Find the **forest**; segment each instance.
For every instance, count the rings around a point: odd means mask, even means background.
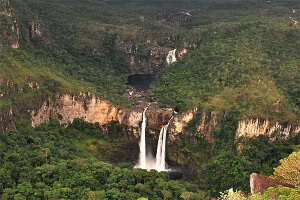
[[[122,141],[121,137],[116,137],[119,125],[114,123],[100,129],[98,124],[86,123],[81,119],[77,119],[66,128],[53,121],[35,128],[24,122],[19,124],[16,130],[6,133],[1,133],[0,148],[0,195],[2,199],[137,199],[141,198],[156,199],[184,199],[197,200],[206,199],[211,196],[219,196],[221,192],[231,188],[249,192],[249,175],[254,172],[272,176],[275,167],[279,165],[279,160],[284,158],[299,148],[300,140],[299,135],[286,141],[280,140],[270,141],[265,136],[245,141],[242,153],[237,154],[235,143],[232,137],[232,127],[228,125],[214,133],[216,140],[214,145],[205,144],[205,139],[200,137],[181,138],[177,144],[181,151],[189,151],[193,154],[190,158],[196,158],[202,167],[193,175],[198,174],[197,179],[171,180],[168,173],[133,168],[134,162],[120,162],[113,164],[117,159],[113,161],[113,157],[122,157],[121,153],[112,152]],[[199,155],[208,157],[199,160]],[[226,137],[220,136],[221,131]],[[226,119],[227,122],[233,119]]]
[[[299,65],[299,29],[291,27],[276,27],[275,25],[262,22],[252,22],[250,23],[241,23],[229,29],[221,30],[219,34],[206,37],[201,43],[200,47],[192,51],[176,63],[163,69],[152,86],[150,92],[158,101],[171,105],[181,112],[201,105],[207,109],[228,110],[238,110],[244,115],[250,117],[271,118],[286,121],[295,121],[299,119],[300,88]]]
[[[299,0],[277,0],[271,1],[251,0],[43,0],[1,0],[0,5],[0,128],[5,127],[0,134],[0,200],[44,199],[159,200],[204,200],[218,197],[223,200],[265,200],[270,198],[289,200],[300,199],[299,166],[300,134],[283,135],[283,131],[276,131],[271,135],[260,135],[252,138],[236,137],[238,122],[246,118],[273,121],[276,127],[280,124],[295,127],[300,124],[300,17]],[[128,75],[148,73],[156,76],[147,94],[151,103],[161,107],[174,109],[175,117],[196,109],[192,119],[177,133],[175,139],[167,141],[167,162],[182,169],[182,178],[174,180],[168,172],[149,171],[133,167],[137,162],[139,133],[133,133],[138,127],[130,127],[118,121],[111,121],[108,113],[107,125],[85,122],[86,118],[77,118],[63,125],[53,119],[51,107],[56,95],[68,94],[72,96],[92,94],[111,103],[119,109],[137,109],[135,104],[146,105],[150,102],[132,101],[130,94],[135,90],[126,83]],[[263,194],[245,195],[250,193],[249,175],[256,172],[292,184],[295,188],[280,187],[270,188]],[[217,110],[222,116],[210,132],[213,140],[209,141],[198,127],[204,112],[209,113]],[[36,117],[39,107],[49,107],[39,116],[41,121],[49,113],[49,123],[33,127],[30,117]],[[170,64],[165,63],[168,50],[186,50],[186,54],[177,57],[177,62]],[[146,130],[153,149],[159,133],[155,130]],[[83,101],[82,113],[86,111],[86,101]],[[57,114],[57,119],[61,119],[63,115]]]

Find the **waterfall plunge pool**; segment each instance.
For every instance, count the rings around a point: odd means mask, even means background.
[[[127,84],[131,86],[136,89],[137,92],[141,92],[142,91],[146,92],[149,88],[151,83],[152,83],[156,76],[156,74],[132,74],[134,75],[129,75],[127,79]]]

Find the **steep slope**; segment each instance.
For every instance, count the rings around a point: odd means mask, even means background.
[[[300,30],[298,26],[282,26],[278,27],[276,23],[272,22],[242,22],[232,27],[225,27],[215,30],[214,34],[206,37],[197,49],[191,51],[175,64],[169,66],[159,74],[158,78],[151,88],[151,93],[155,99],[167,104],[171,105],[181,111],[201,106],[205,109],[228,110],[239,110],[242,116],[275,119],[282,121],[295,121],[299,120],[300,90],[300,56],[299,46],[300,42]]]

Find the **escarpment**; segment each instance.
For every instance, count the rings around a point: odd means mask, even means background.
[[[290,122],[282,123],[281,123],[277,121],[271,121],[267,119],[251,118],[250,119],[246,119],[239,121],[236,134],[237,137],[258,137],[256,136],[263,135],[272,136],[272,134],[277,134],[281,135],[288,136],[292,134],[296,134],[300,132],[300,127],[295,124]]]
[[[63,94],[58,94],[53,97],[44,97],[39,99],[39,102],[31,106],[27,105],[11,106],[7,111],[3,112],[0,118],[1,126],[1,131],[6,131],[13,127],[13,123],[12,118],[17,115],[22,115],[23,120],[24,119],[30,120],[33,127],[35,127],[43,123],[46,123],[53,119],[58,121],[62,124],[72,123],[75,118],[81,118],[90,123],[99,123],[99,125],[104,125],[110,122],[115,121],[138,129],[142,120],[143,105],[128,109],[120,108],[107,101],[100,98],[92,94],[87,94],[83,93],[79,94],[73,94],[65,93]],[[169,108],[160,108],[154,104],[149,107],[147,114],[147,127],[151,130],[156,131],[160,130],[162,126],[166,124],[173,114],[173,109]]]
[[[26,42],[30,42],[30,40],[36,37],[42,37],[46,35],[44,25],[38,18],[36,14],[30,13],[23,13],[19,11],[21,10],[16,11],[18,6],[22,7],[22,5],[16,6],[17,2],[12,2],[9,0],[1,0],[0,5],[0,14],[1,18],[0,29],[0,47],[5,46],[10,47],[14,49],[18,49],[20,47],[20,43],[25,41]],[[18,22],[21,21],[21,24]]]
[[[259,118],[247,118],[247,117],[238,121],[236,129],[236,138],[243,137],[251,138],[256,137],[260,135],[265,135],[269,137],[278,136],[282,136],[287,137],[296,134],[300,133],[300,125],[295,122],[281,122],[274,120],[265,119]],[[196,128],[197,132],[202,133],[206,137],[209,142],[213,142],[212,130],[220,125],[221,119],[227,114],[217,111],[203,111],[198,113],[197,108],[184,113],[175,117],[171,125],[170,132],[173,132],[170,136],[170,140],[176,140],[178,137],[180,132],[183,132],[186,126],[194,120],[196,120]]]
[[[163,67],[166,62],[167,57],[170,51],[172,51],[177,48],[176,43],[178,39],[177,37],[173,36],[166,37],[165,41],[160,43],[156,40],[148,38],[141,42],[141,41],[138,42],[132,39],[126,40],[118,36],[115,43],[117,49],[125,53],[125,61],[129,64],[130,68],[130,74],[153,74],[158,73],[161,68]],[[187,43],[182,46],[178,47],[179,48],[176,52],[176,58],[181,58],[186,52],[187,54],[188,49],[195,48],[198,44],[198,40],[189,44]]]
[[[0,23],[0,48],[3,46],[9,46],[14,49],[19,48],[19,44],[20,32],[19,27],[17,23],[17,20],[13,13],[12,7],[9,0],[1,0],[0,5],[0,15],[2,19],[2,23]]]
[[[99,123],[99,125],[104,125],[114,121],[127,125],[131,127],[139,128],[142,120],[142,114],[145,104],[138,105],[130,109],[125,109],[114,105],[108,101],[89,93],[72,94],[68,93],[63,94],[58,94],[53,97],[48,97],[44,95],[37,97],[34,104],[27,104],[24,102],[17,106],[11,106],[1,110],[0,123],[1,131],[7,131],[14,128],[13,118],[17,115],[25,119],[30,120],[32,126],[37,126],[43,123],[46,123],[53,119],[58,121],[62,124],[66,124],[70,123],[76,118],[81,118],[90,123]],[[197,132],[204,134],[209,142],[213,142],[212,130],[220,125],[221,118],[224,117],[224,113],[216,111],[203,111],[198,113],[197,109],[180,114],[176,114],[171,122],[169,130],[169,138],[173,141],[177,140],[180,133],[184,131],[188,124],[197,117],[196,124],[195,123]],[[288,122],[282,123],[266,119],[250,118],[246,118],[239,121],[236,130],[236,138],[243,137],[256,137],[260,135],[266,135],[270,137],[274,134],[287,136],[300,133],[300,126],[295,123]],[[162,108],[152,103],[147,112],[147,129],[155,131],[159,131],[163,125],[167,124],[170,119],[173,115],[173,108]]]

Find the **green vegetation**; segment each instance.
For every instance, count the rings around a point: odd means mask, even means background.
[[[42,125],[34,129],[24,123],[18,126],[17,130],[0,134],[0,193],[1,199],[104,199],[113,199],[117,200],[124,199],[130,199],[135,200],[141,197],[145,197],[151,199],[180,199],[180,196],[190,191],[190,198],[185,199],[204,199],[197,193],[197,189],[194,185],[180,181],[169,180],[167,173],[159,173],[153,170],[149,172],[139,169],[133,169],[132,164],[121,164],[114,166],[107,163],[101,162],[102,158],[94,156],[90,141],[94,144],[99,142],[107,147],[101,151],[111,150],[115,144],[107,140],[107,136],[113,133],[104,134],[96,125],[84,123],[80,120],[76,120],[69,128],[64,128],[53,122],[48,125]],[[102,156],[106,154],[102,152]]]
[[[199,185],[202,190],[209,196],[218,196],[220,192],[230,189],[239,190],[246,192],[250,192],[249,177],[251,173],[257,173],[269,176],[273,174],[275,168],[280,164],[279,160],[284,158],[293,152],[300,143],[299,136],[294,136],[287,140],[283,140],[280,136],[271,141],[268,137],[262,135],[256,138],[241,138],[237,141],[235,138],[237,123],[239,117],[238,113],[229,113],[221,121],[220,128],[214,129],[212,133],[215,141],[211,144],[208,143],[202,133],[192,130],[188,126],[186,130],[179,134],[179,139],[176,144],[171,144],[168,146],[170,159],[175,160],[180,163],[184,164],[194,171],[191,180]]]
[[[286,158],[285,158],[279,161],[281,165],[276,168],[275,167],[274,176],[275,178],[282,181],[293,185],[299,188],[300,186],[300,179],[299,181],[300,173],[300,162],[300,152],[294,152]]]
[[[52,55],[48,55],[42,49],[40,53],[36,52],[32,53],[33,49],[19,50],[0,49],[0,55],[1,59],[0,63],[1,71],[0,78],[4,81],[0,86],[1,91],[5,94],[6,99],[1,99],[1,102],[15,101],[17,102],[20,95],[21,100],[25,95],[29,96],[30,92],[32,96],[42,93],[50,95],[66,92],[72,93],[87,92],[91,92],[96,94],[99,96],[109,100],[117,105],[120,105],[125,107],[130,105],[129,101],[125,96],[125,86],[121,77],[118,76],[114,71],[112,63],[104,57],[99,55],[89,55],[84,53],[75,57],[65,53],[64,58],[68,61],[63,61],[58,58],[60,52],[55,51]],[[29,87],[29,83],[34,83],[34,91]],[[10,84],[5,84],[8,80]]]
[[[242,138],[236,142],[235,133],[238,120],[242,117],[257,117],[284,122],[288,121],[295,122],[299,121],[300,105],[300,48],[300,28],[288,17],[292,16],[299,23],[299,14],[293,14],[291,9],[299,9],[299,0],[277,0],[271,1],[241,0],[166,0],[162,1],[152,0],[71,0],[13,0],[8,7],[7,1],[0,2],[0,109],[7,109],[12,105],[26,110],[27,106],[40,105],[41,101],[58,93],[68,93],[91,92],[119,106],[130,107],[130,101],[125,93],[126,89],[125,80],[127,74],[145,72],[144,65],[153,56],[148,47],[152,46],[160,53],[160,47],[183,49],[188,47],[188,53],[171,66],[164,65],[151,88],[150,93],[160,103],[169,105],[181,112],[198,107],[198,112],[195,117],[179,136],[179,140],[168,145],[168,157],[173,161],[191,168],[193,174],[186,179],[196,184],[170,180],[166,173],[133,169],[131,164],[111,165],[119,161],[133,161],[127,151],[127,147],[135,148],[136,141],[120,140],[132,133],[131,128],[113,122],[99,130],[99,124],[88,124],[80,120],[76,120],[66,129],[53,122],[34,129],[20,122],[16,130],[0,134],[0,196],[4,199],[181,199],[188,200],[203,198],[199,191],[206,192],[206,196],[218,196],[219,192],[232,188],[249,192],[249,175],[254,172],[270,175],[275,171],[275,175],[283,179],[287,178],[279,166],[279,161],[291,153],[300,144],[299,135],[284,141],[280,137],[270,141],[265,135],[254,139]],[[214,143],[210,144],[196,126],[201,118],[200,112],[204,110],[216,110],[226,113],[218,128],[212,131]],[[258,198],[267,199],[273,194],[288,199],[298,198],[299,194],[297,190],[282,188],[269,190]],[[19,39],[20,49],[10,49],[10,45]],[[138,66],[129,66],[133,55]],[[6,13],[9,8],[15,18],[10,18],[10,13]],[[291,163],[288,158],[281,163]]]
[[[221,194],[220,200],[256,200],[267,200],[271,199],[282,200],[294,200],[300,198],[299,180],[299,158],[300,152],[294,152],[286,158],[282,159],[279,167],[275,168],[274,177],[286,183],[293,184],[296,188],[290,188],[281,186],[275,187],[277,188],[272,187],[268,188],[263,194],[251,194],[248,198],[244,197],[241,193],[237,191],[229,190]]]
[[[284,200],[292,200],[299,199],[300,197],[300,192],[299,188],[293,188],[281,187],[282,186],[275,188],[272,187],[267,189],[267,191],[262,194],[252,195],[247,199],[252,200],[267,200],[273,198],[273,199]]]
[[[216,30],[216,34],[210,36],[206,36],[200,44],[199,48],[191,51],[175,64],[169,66],[160,73],[150,92],[156,99],[164,103],[171,105],[181,111],[196,107],[200,105],[206,109],[211,108],[219,110],[238,110],[244,115],[250,117],[258,117],[275,119],[284,121],[288,120],[295,121],[299,115],[299,107],[300,103],[299,98],[300,91],[299,74],[299,52],[300,30],[293,27],[277,27],[276,24],[261,22],[241,22],[233,27]]]
[[[234,192],[233,189],[231,192],[230,190],[225,192],[226,193],[221,193],[220,200],[268,200],[272,199],[281,200],[292,200],[299,199],[300,197],[300,191],[298,188],[294,189],[295,188],[289,188],[280,186],[276,188],[272,187],[268,188],[263,194],[254,194],[250,196],[247,198],[242,195],[239,191]]]
[[[209,1],[202,0],[198,1],[191,0],[179,1],[125,1],[121,0],[105,1],[98,0],[92,1],[55,1],[43,0],[38,2],[31,0],[16,0],[11,3],[13,14],[18,18],[17,22],[20,29],[20,45],[22,50],[32,58],[30,64],[43,62],[42,66],[52,66],[52,73],[61,78],[72,77],[71,89],[94,92],[113,103],[127,108],[130,103],[125,94],[126,87],[124,81],[126,74],[131,73],[130,58],[135,50],[135,56],[147,60],[152,56],[147,47],[156,44],[160,46],[180,49],[192,46],[199,46],[192,50],[174,65],[167,67],[161,72],[151,90],[152,96],[164,104],[168,104],[181,111],[196,107],[200,105],[205,109],[210,108],[228,110],[235,108],[241,111],[242,115],[266,118],[275,118],[282,121],[295,121],[299,116],[299,47],[299,27],[293,24],[289,16],[298,21],[298,16],[291,11],[298,6],[297,0],[279,1],[270,3],[256,0],[240,1],[232,0],[224,2],[219,0]],[[9,22],[2,14],[1,27],[6,27]],[[40,36],[28,29],[34,25],[37,25]],[[134,72],[145,72],[144,65],[140,64]],[[2,45],[9,34],[15,34],[7,32],[5,38],[0,38]],[[5,56],[6,52],[0,52]],[[4,63],[8,68],[9,64]]]

